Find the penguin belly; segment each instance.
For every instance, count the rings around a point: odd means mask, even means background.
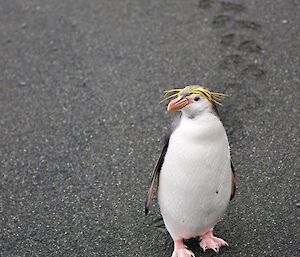
[[[231,176],[230,155],[228,142],[226,134],[222,125],[218,128],[223,131],[216,131],[215,127],[211,131],[206,129],[202,136],[199,130],[200,136],[187,133],[190,128],[190,124],[184,128],[184,123],[180,125],[171,136],[168,149],[165,158],[160,175],[158,197],[160,209],[167,229],[174,240],[183,239],[199,236],[213,227],[222,217],[226,209],[229,202],[231,190]]]

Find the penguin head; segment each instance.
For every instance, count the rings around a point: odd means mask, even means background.
[[[220,93],[210,91],[199,86],[189,86],[182,89],[174,92],[174,90],[172,91],[173,95],[171,96],[177,96],[177,98],[173,99],[168,105],[167,109],[169,112],[178,111],[180,110],[183,114],[189,117],[195,117],[207,111],[211,111],[214,107],[215,104],[219,104],[219,102],[224,95]]]
[[[185,93],[181,95],[174,99],[168,104],[167,111],[172,112],[176,111],[180,111],[185,115],[190,117],[194,117],[198,115],[199,115],[205,111],[209,111],[212,107],[212,103],[210,102],[204,97],[198,94],[189,94]]]

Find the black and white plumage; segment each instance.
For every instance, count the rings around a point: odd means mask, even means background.
[[[148,191],[145,209],[147,215],[156,182],[158,182],[158,199],[161,212],[166,227],[174,241],[174,251],[172,257],[194,256],[192,252],[187,249],[183,243],[183,239],[188,239],[192,237],[201,237],[200,246],[205,250],[210,248],[218,252],[220,246],[227,244],[225,241],[212,235],[212,230],[216,223],[219,222],[235,192],[236,185],[233,167],[230,156],[229,144],[225,130],[217,112],[215,104],[221,95],[198,86],[190,86],[176,92],[177,98],[171,101],[168,106],[168,111],[175,111],[180,110],[182,114],[178,124],[166,141],[153,173],[151,183]]]

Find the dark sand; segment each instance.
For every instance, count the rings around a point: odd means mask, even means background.
[[[173,86],[200,83],[229,95],[220,111],[232,145],[232,156],[237,172],[239,186],[236,197],[229,207],[226,218],[216,226],[216,234],[224,238],[231,246],[222,248],[218,256],[271,256],[296,256],[299,252],[299,185],[296,181],[296,175],[299,171],[299,100],[300,6],[298,0],[236,1],[190,1],[134,1],[88,1],[54,0],[50,1],[8,0],[0,3],[0,110],[1,114],[0,257],[33,256],[95,256],[99,257],[158,256],[172,256],[172,243],[168,235],[148,226],[159,214],[156,202],[148,217],[144,216],[143,205],[150,174],[161,149],[161,139],[174,116],[165,112],[165,104],[159,105],[163,90]],[[211,251],[201,253],[194,240],[189,243],[198,256],[217,256]]]

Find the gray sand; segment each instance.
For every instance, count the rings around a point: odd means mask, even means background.
[[[0,2],[0,110],[1,114],[0,255],[4,257],[30,256],[96,256],[100,257],[155,256],[172,256],[172,241],[167,234],[148,225],[160,215],[156,201],[148,217],[144,216],[143,205],[150,174],[161,149],[162,138],[175,115],[166,113],[164,104],[159,104],[164,89],[198,83],[229,94],[220,110],[232,147],[232,156],[238,176],[238,192],[223,221],[216,226],[216,234],[226,240],[230,246],[221,249],[219,256],[296,256],[299,252],[299,186],[296,182],[296,174],[299,170],[299,75],[300,9],[299,0],[236,1],[226,2],[205,0],[129,1],[86,1],[56,0],[48,1],[10,0]],[[217,256],[211,251],[202,253],[193,239],[188,243],[197,256]]]

